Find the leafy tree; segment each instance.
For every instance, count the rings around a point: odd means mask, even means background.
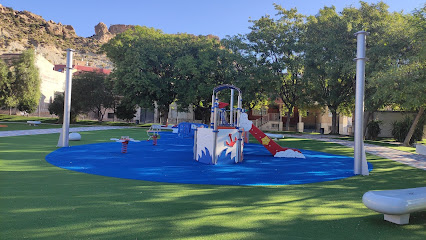
[[[387,104],[396,104],[401,108],[407,110],[417,110],[417,115],[413,121],[404,141],[404,145],[407,146],[412,142],[412,137],[417,126],[424,112],[426,105],[426,95],[423,93],[426,88],[426,58],[424,53],[426,52],[425,40],[426,34],[426,3],[421,9],[417,10],[411,15],[406,17],[408,24],[403,25],[405,35],[407,35],[409,40],[406,45],[402,54],[397,58],[392,58],[393,64],[388,65],[381,71],[377,72],[374,76],[374,82],[377,87],[374,97]]]
[[[211,96],[213,88],[221,84],[230,83],[232,80],[231,71],[233,71],[234,63],[230,53],[222,47],[219,41],[215,38],[207,38],[201,36],[193,38],[187,43],[189,47],[183,49],[184,56],[177,58],[175,65],[176,87],[177,97],[176,102],[178,105],[178,109],[186,109],[187,106],[191,105],[200,113],[205,122],[209,122],[211,103]]]
[[[131,104],[147,107],[153,107],[156,102],[161,115],[162,123],[166,123],[170,104],[176,101],[182,110],[190,104],[197,106],[209,106],[205,99],[211,99],[211,86],[225,82],[226,67],[222,58],[223,51],[218,40],[208,36],[195,36],[187,34],[179,34],[175,35],[165,34],[159,30],[151,28],[136,26],[135,28],[118,35],[102,47],[115,66],[112,76],[115,81],[115,88],[119,94],[131,100]]]
[[[29,49],[24,51],[17,62],[14,65],[14,80],[12,88],[12,96],[16,97],[18,104],[17,106],[20,111],[25,111],[30,113],[35,111],[39,103],[40,95],[40,86],[41,82],[38,69],[35,65],[35,55],[33,49]]]
[[[58,122],[58,123],[62,123],[63,122],[64,110],[64,94],[63,92],[56,95],[53,101],[49,106],[48,109],[50,114],[54,114],[59,117]],[[72,123],[76,123],[77,121],[77,116],[82,112],[80,108],[79,110],[79,105],[75,104],[71,104],[70,115],[70,122]]]
[[[289,130],[290,118],[293,112],[295,106],[299,103],[301,104],[304,96],[302,77],[304,67],[303,60],[303,50],[302,45],[305,29],[305,23],[304,25],[305,16],[298,13],[296,9],[287,10],[275,4],[275,8],[278,12],[276,15],[278,19],[272,18],[268,15],[253,21],[253,26],[250,27],[251,31],[247,36],[250,48],[256,54],[259,64],[265,68],[270,70],[270,74],[267,80],[270,95],[272,99],[280,98],[284,104],[287,117],[286,130]]]
[[[327,106],[332,115],[332,129],[331,134],[338,134],[337,120],[339,111],[353,101],[354,92],[355,70],[353,61],[356,45],[352,30],[348,28],[347,22],[336,12],[335,7],[324,7],[317,15],[308,17],[307,26],[307,35],[305,49],[306,72],[305,77],[309,84],[310,93],[313,97],[320,105]]]
[[[411,110],[418,110],[417,115],[412,123],[404,141],[405,146],[409,145],[415,129],[424,112],[426,105],[426,95],[424,91],[426,88],[426,62],[424,61],[420,63],[413,61],[412,63],[392,68],[387,71],[382,73],[376,77],[377,84],[381,86],[375,94],[378,98],[383,99],[388,103],[398,104],[402,109]]]
[[[160,80],[161,77],[166,78],[166,74],[159,75],[159,72],[162,66],[168,66],[165,62],[161,66],[164,55],[156,52],[161,49],[152,48],[155,44],[156,39],[159,45],[162,32],[152,28],[140,27],[136,26],[134,31],[127,31],[122,34],[118,34],[115,38],[111,39],[108,43],[103,45],[103,49],[114,64],[115,68],[111,75],[114,82],[114,87],[121,96],[130,98],[133,104],[141,106],[152,107],[153,103],[156,99],[151,100],[152,96],[157,96],[161,91],[162,87],[167,87],[165,81]],[[158,70],[157,74],[153,72]],[[163,40],[161,44],[165,44]]]
[[[115,103],[115,97],[112,92],[111,86],[108,82],[107,77],[105,74],[97,72],[79,72],[73,76],[72,82],[71,105],[70,114],[71,122],[75,123],[79,114],[86,113],[89,111],[93,111],[98,116],[98,120],[102,121],[106,108],[113,108]],[[64,109],[64,93],[56,95],[54,100],[48,107],[50,113],[59,116],[59,122],[62,122]]]
[[[0,107],[2,106],[6,106],[10,105],[9,102],[11,86],[11,80],[9,74],[9,68],[4,61],[0,59]]]
[[[94,112],[98,118],[98,121],[102,121],[105,114],[106,109],[114,107],[115,100],[114,95],[112,91],[112,86],[108,83],[106,74],[99,72],[79,72],[74,75],[72,83],[72,105],[76,104],[80,105],[81,110],[85,112],[90,111]]]
[[[134,104],[133,106],[130,104],[125,102],[121,102],[116,108],[115,113],[118,118],[121,119],[125,120],[129,122],[135,117],[136,109],[135,110],[136,106]]]
[[[307,23],[307,30],[306,53],[306,76],[312,89],[314,99],[322,105],[327,106],[332,114],[332,133],[338,133],[337,120],[337,112],[348,111],[353,108],[355,79],[355,65],[352,60],[356,55],[356,39],[353,34],[358,31],[364,30],[370,33],[367,39],[367,54],[368,60],[366,66],[366,79],[365,104],[368,118],[368,112],[372,112],[385,105],[385,101],[374,96],[374,92],[378,89],[378,85],[370,81],[370,77],[376,72],[384,70],[390,65],[395,64],[406,59],[409,46],[409,35],[403,33],[407,27],[407,18],[401,13],[390,13],[386,4],[382,2],[375,4],[369,4],[363,1],[359,9],[352,7],[344,8],[340,14],[336,12],[335,7],[325,7],[315,16],[309,16]]]
[[[246,35],[238,35],[234,36],[228,36],[220,41],[222,45],[229,50],[228,58],[230,63],[227,80],[229,78],[232,84],[240,88],[243,94],[243,107],[247,109],[252,109],[263,105],[268,102],[269,95],[268,92],[269,87],[265,82],[267,82],[271,75],[270,70],[260,64],[255,52],[250,47]]]
[[[365,2],[361,2],[361,7],[358,9],[354,7],[346,8],[342,11],[342,16],[348,24],[349,28],[355,31],[364,30],[369,32],[367,39],[367,45],[366,54],[368,58],[366,65],[365,104],[365,122],[364,129],[366,130],[366,125],[372,115],[373,112],[385,106],[388,103],[383,99],[378,98],[375,93],[381,86],[376,83],[373,76],[378,72],[387,70],[390,66],[399,64],[405,61],[410,54],[412,37],[411,30],[409,23],[410,16],[397,12],[392,13],[388,11],[388,6],[382,2],[375,4],[369,4]]]

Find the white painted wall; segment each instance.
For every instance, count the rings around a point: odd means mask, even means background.
[[[39,70],[41,80],[41,84],[40,88],[41,92],[40,107],[40,115],[45,116],[50,115],[48,111],[48,106],[54,99],[55,92],[65,92],[65,73],[58,72],[53,70],[54,65],[51,63],[40,54],[36,54],[35,64]],[[39,114],[37,112],[33,114]]]
[[[417,113],[407,112],[401,112],[385,111],[381,111],[379,112],[375,112],[373,115],[373,119],[375,119],[383,122],[380,124],[381,132],[378,137],[392,137],[392,123],[396,121],[400,121],[404,119],[406,116],[410,116],[413,118],[416,114]]]

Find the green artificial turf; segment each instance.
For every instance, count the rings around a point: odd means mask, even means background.
[[[1,124],[7,124],[5,125],[11,124],[8,122],[20,122],[25,123],[28,121],[41,121],[43,125],[44,124],[57,124],[58,120],[58,118],[41,117],[33,116],[26,116],[12,115],[0,114],[0,122],[4,122]],[[111,126],[135,126],[135,123],[120,122],[106,121],[100,122],[96,120],[77,120],[77,123],[71,125],[75,125],[79,126],[83,125],[88,126],[92,125]]]
[[[402,143],[397,142],[392,138],[379,138],[375,141],[371,140],[364,140],[364,143],[370,144],[387,147],[390,148],[411,153],[416,154],[416,148],[415,146],[411,147],[407,147],[402,145]],[[348,136],[343,136],[335,138],[337,139],[349,141],[354,141],[354,137]],[[416,144],[426,144],[426,139],[422,139],[421,141],[417,141]]]
[[[57,128],[61,128],[62,126],[63,125],[57,124],[42,123],[36,126],[28,125],[30,124],[16,122],[12,123],[8,122],[2,122],[0,125],[7,126],[5,127],[0,127],[0,131],[8,131],[25,130],[44,129]],[[71,125],[71,127],[76,127],[73,125]]]
[[[32,116],[28,116],[12,115],[0,114],[0,122],[17,122],[36,121],[40,121],[43,123],[55,123],[59,120],[56,118],[42,117]]]
[[[335,181],[312,184],[281,186],[259,186],[253,187],[171,184],[113,178],[86,174],[58,168],[45,162],[45,155],[56,149],[59,134],[40,135],[0,138],[0,239],[387,239],[426,239],[426,212],[418,212],[411,215],[410,224],[401,226],[383,221],[383,215],[367,209],[362,203],[361,198],[365,191],[426,186],[426,172],[418,169],[368,154],[368,159],[375,167],[369,176],[358,176]],[[82,142],[70,142],[70,145],[109,142],[109,138],[126,135],[136,139],[141,139],[147,135],[143,129],[122,129],[105,131],[81,132]],[[351,149],[335,144],[303,139],[285,139],[279,143],[288,146],[348,155],[354,153]]]

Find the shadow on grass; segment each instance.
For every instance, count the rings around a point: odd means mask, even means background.
[[[3,239],[173,239],[181,238],[196,239],[353,239],[425,239],[426,212],[413,213],[409,225],[399,226],[383,221],[383,215],[376,213],[365,208],[361,201],[362,196],[366,191],[373,190],[415,187],[425,186],[425,171],[420,170],[378,157],[368,155],[368,160],[373,163],[374,169],[369,176],[358,176],[336,181],[311,184],[283,186],[252,187],[170,184],[113,178],[86,174],[64,170],[48,164],[44,159],[45,155],[54,150],[59,134],[28,136],[7,138],[7,145],[1,138],[0,151],[0,231]],[[124,135],[143,140],[145,132],[138,129],[119,130],[88,132],[81,133],[83,142],[70,142],[74,145],[109,141],[109,138]],[[293,139],[284,143],[288,147],[302,146],[306,149],[317,151],[321,149],[331,153],[342,154],[351,154],[352,150],[339,145],[313,141]]]

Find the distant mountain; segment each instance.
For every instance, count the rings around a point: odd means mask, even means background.
[[[74,29],[71,25],[63,25],[60,23],[56,23],[51,20],[47,21],[41,16],[32,13],[28,11],[16,11],[9,7],[5,7],[0,4],[0,55],[7,53],[19,53],[26,49],[33,47],[49,61],[53,64],[65,64],[66,60],[66,49],[71,48],[75,50],[74,59],[85,62],[94,67],[112,69],[112,64],[104,54],[99,54],[99,50],[101,45],[107,42],[116,35],[134,27],[133,25],[126,25],[122,24],[112,25],[108,28],[105,24],[101,22],[94,27],[94,35],[88,38],[77,36]],[[215,35],[207,35],[206,37],[220,39]]]
[[[71,48],[76,50],[74,57],[76,59],[89,62],[95,67],[112,68],[112,64],[106,56],[98,53],[101,45],[106,42],[121,30],[125,30],[132,26],[122,25],[116,25],[109,27],[114,29],[110,32],[102,22],[95,27],[96,34],[91,37],[86,38],[77,36],[74,29],[71,25],[64,25],[51,21],[46,21],[43,17],[27,11],[16,11],[9,7],[5,7],[0,4],[0,54],[9,53],[18,53],[28,48],[33,47],[53,64],[64,64],[66,60],[66,49]]]

